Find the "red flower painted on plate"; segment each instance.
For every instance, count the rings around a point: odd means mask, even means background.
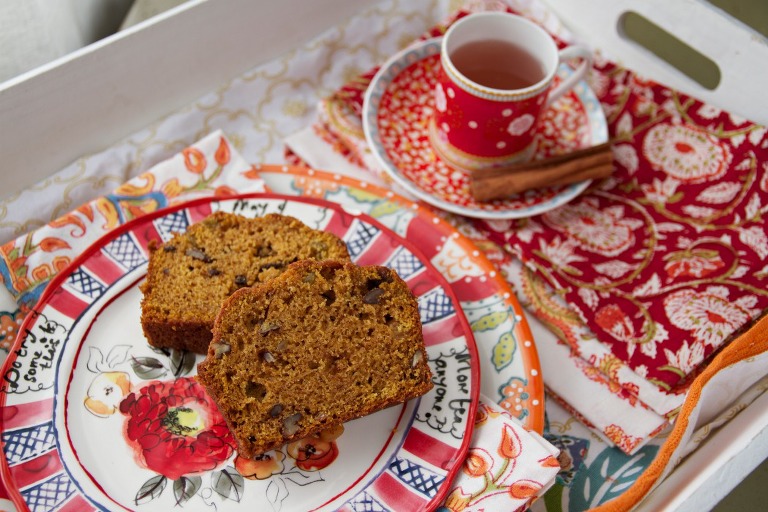
[[[300,469],[307,471],[313,471],[320,470],[330,465],[337,457],[339,452],[335,441],[323,440],[320,435],[303,438],[303,439],[287,444],[287,454],[295,460],[296,466]]]
[[[255,480],[265,480],[273,475],[282,473],[284,466],[283,461],[286,455],[281,451],[271,451],[249,459],[238,455],[235,460],[235,467],[239,474],[248,479]]]
[[[181,378],[174,381],[163,382],[155,381],[128,395],[120,404],[120,412],[127,416],[124,436],[135,452],[137,461],[147,468],[174,480],[183,476],[213,470],[229,459],[234,450],[234,440],[216,406],[197,382],[190,378]]]

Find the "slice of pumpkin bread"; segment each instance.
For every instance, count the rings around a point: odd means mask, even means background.
[[[214,325],[214,337],[205,360],[198,365],[198,379],[218,405],[237,441],[240,456],[253,457],[291,441],[313,435],[348,421],[424,394],[432,388],[432,375],[427,361],[417,301],[404,281],[390,268],[375,266],[357,266],[349,262],[307,260],[290,265],[283,274],[267,282],[235,292],[223,305]]]
[[[142,285],[141,322],[144,334],[150,344],[157,347],[182,349],[205,354],[212,336],[213,324],[222,302],[237,289],[267,280],[281,273],[290,263],[304,259],[349,259],[346,244],[333,234],[311,229],[295,218],[271,213],[263,217],[249,218],[225,212],[216,212],[163,244],[151,243],[147,279]]]

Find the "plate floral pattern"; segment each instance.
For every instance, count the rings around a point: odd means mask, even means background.
[[[503,199],[486,202],[474,201],[469,190],[469,175],[443,162],[436,154],[429,141],[428,122],[435,107],[435,86],[439,68],[440,37],[417,43],[396,55],[381,67],[371,82],[364,100],[362,121],[366,139],[380,165],[393,180],[420,199],[444,210],[470,217],[489,219],[506,219],[528,217],[550,210],[568,202],[581,193],[590,184],[589,180],[566,186],[541,188]],[[601,107],[586,83],[582,82],[573,90],[567,93],[544,112],[536,138],[536,150],[534,158],[540,158],[598,144],[607,141],[607,125]],[[564,65],[558,70],[558,79],[570,73],[571,69]]]
[[[450,491],[449,485],[465,457],[473,427],[480,386],[478,356],[469,324],[454,289],[418,249],[371,217],[321,200],[261,194],[224,199],[204,198],[140,217],[112,231],[57,275],[21,328],[24,335],[6,361],[2,392],[3,479],[17,505],[32,510],[105,510],[112,509],[163,510],[173,506],[222,510],[256,507],[263,510],[362,508],[423,510],[436,506]],[[348,423],[345,432],[329,431],[291,443],[254,461],[238,457],[233,439],[217,409],[193,377],[199,355],[148,347],[139,327],[140,283],[146,272],[148,241],[165,240],[218,208],[252,216],[273,212],[294,216],[315,228],[333,231],[346,242],[353,260],[361,264],[385,264],[398,271],[418,298],[429,360],[435,375],[435,389],[421,398]]]

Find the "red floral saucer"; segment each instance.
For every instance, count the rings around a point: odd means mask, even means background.
[[[386,173],[409,192],[426,202],[441,209],[469,217],[488,219],[507,219],[533,216],[555,208],[573,199],[589,185],[589,180],[566,186],[550,187],[533,190],[507,198],[486,202],[475,201],[469,192],[469,178],[466,173],[449,165],[438,157],[429,142],[428,125],[435,105],[434,90],[440,63],[440,37],[415,44],[395,56],[382,66],[372,81],[366,93],[363,108],[363,126],[367,141],[379,163]],[[542,158],[605,142],[608,137],[606,120],[600,104],[584,81],[545,111],[536,139],[537,145],[534,158]],[[572,71],[563,64],[558,71],[558,77],[564,77]]]

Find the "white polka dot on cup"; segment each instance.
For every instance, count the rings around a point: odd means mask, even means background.
[[[435,89],[435,107],[439,112],[445,112],[447,107],[447,101],[445,96],[445,92],[442,86],[438,84]]]
[[[507,128],[508,133],[513,136],[519,136],[524,134],[534,126],[535,119],[532,115],[528,114],[524,114],[510,122]]]

